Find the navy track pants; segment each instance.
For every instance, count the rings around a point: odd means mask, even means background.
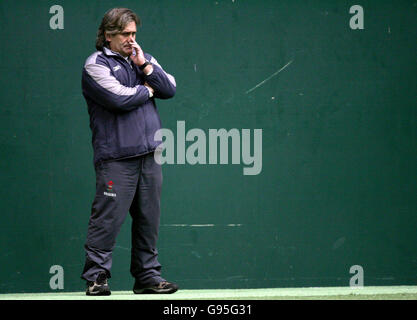
[[[96,194],[92,206],[85,246],[86,257],[84,269],[80,278],[90,281],[94,281],[100,271],[105,271],[111,278],[112,252],[115,245],[117,236],[128,212],[132,216],[131,245],[131,259],[130,272],[137,281],[144,284],[154,284],[164,280],[160,274],[161,266],[158,260],[157,242],[160,218],[160,199],[162,183],[162,167],[154,161],[154,152],[142,156],[121,160],[104,162],[99,164],[95,167],[96,173]]]

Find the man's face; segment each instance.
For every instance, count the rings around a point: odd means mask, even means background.
[[[136,35],[136,24],[133,20],[132,22],[128,23],[124,30],[120,33],[114,35],[110,35],[106,34],[106,39],[109,43],[110,48],[112,51],[120,53],[122,56],[126,57],[131,55],[133,50],[129,42],[135,41]]]

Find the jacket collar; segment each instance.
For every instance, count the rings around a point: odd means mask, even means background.
[[[129,57],[127,58],[123,57],[122,55],[118,53],[113,51],[110,49],[106,47],[103,47],[103,52],[106,56],[110,56],[115,57],[121,59],[122,59],[126,62],[132,67],[132,62],[130,58]]]
[[[117,56],[123,58],[125,60],[126,60],[125,57],[124,57],[120,54],[116,52],[115,52],[110,49],[106,47],[103,47],[103,51],[105,55],[110,56]]]

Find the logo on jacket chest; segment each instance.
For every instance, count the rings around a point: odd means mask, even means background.
[[[113,70],[114,72],[122,68],[121,67],[120,65],[115,65],[117,66],[113,67]]]

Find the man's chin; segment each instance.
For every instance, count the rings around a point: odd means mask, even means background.
[[[134,49],[128,48],[123,51],[125,56],[129,56],[132,55],[133,51],[133,50]]]

